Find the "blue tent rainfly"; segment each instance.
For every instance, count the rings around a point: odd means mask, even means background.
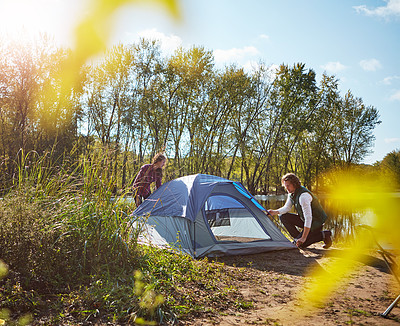
[[[263,208],[241,183],[215,176],[203,174],[197,174],[179,178],[164,184],[148,197],[132,214],[137,227],[137,221],[141,220],[142,231],[138,241],[161,247],[172,248],[182,251],[194,257],[253,254],[273,250],[291,249],[295,247],[280,231],[265,213]]]

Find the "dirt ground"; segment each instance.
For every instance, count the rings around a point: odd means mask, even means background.
[[[311,268],[322,268],[326,273],[326,277],[330,276],[332,263],[342,257],[345,250],[333,247],[327,250],[322,249],[322,244],[315,244],[304,250],[297,249],[252,255],[220,258],[217,260],[225,263],[228,269],[241,269],[241,279],[236,285],[244,296],[244,302],[252,302],[252,308],[244,309],[239,313],[232,310],[222,313],[211,319],[205,318],[193,321],[187,324],[197,326],[226,325],[300,325],[400,325],[400,301],[393,309],[386,319],[380,315],[400,293],[400,287],[380,256],[372,253],[368,256],[370,262],[356,262],[356,268],[340,287],[334,292],[327,302],[312,311],[305,310],[301,295],[311,279],[308,273]]]

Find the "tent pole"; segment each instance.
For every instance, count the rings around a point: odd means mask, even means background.
[[[194,237],[193,235],[194,241],[194,246],[193,244],[194,250],[194,258],[196,258],[196,240],[195,225],[197,223],[193,222],[193,227],[194,225],[193,229]]]
[[[390,312],[400,299],[400,294],[391,304],[386,310],[385,312],[380,315],[384,317],[385,317],[385,319]]]

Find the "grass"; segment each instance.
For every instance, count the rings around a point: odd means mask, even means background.
[[[94,160],[83,160],[73,168],[52,167],[47,157],[39,157],[33,152],[21,158],[19,175],[14,181],[14,188],[6,194],[0,202],[0,259],[4,262],[0,267],[0,320],[10,324],[26,324],[32,319],[32,323],[48,325],[59,324],[67,325],[112,323],[116,325],[125,323],[148,324],[162,323],[170,324],[202,314],[212,314],[231,306],[248,307],[232,284],[229,273],[223,273],[223,264],[206,260],[194,260],[186,255],[138,245],[137,240],[138,234],[137,229],[132,229],[132,219],[130,215],[134,207],[121,201],[111,201],[113,180],[109,180],[101,159]]]

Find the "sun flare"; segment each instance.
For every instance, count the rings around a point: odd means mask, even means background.
[[[52,37],[59,43],[65,43],[70,41],[72,26],[77,23],[79,8],[79,2],[75,0],[68,1],[60,0],[0,0],[0,32],[2,36],[17,38],[32,36],[36,36],[40,34],[46,34]]]

